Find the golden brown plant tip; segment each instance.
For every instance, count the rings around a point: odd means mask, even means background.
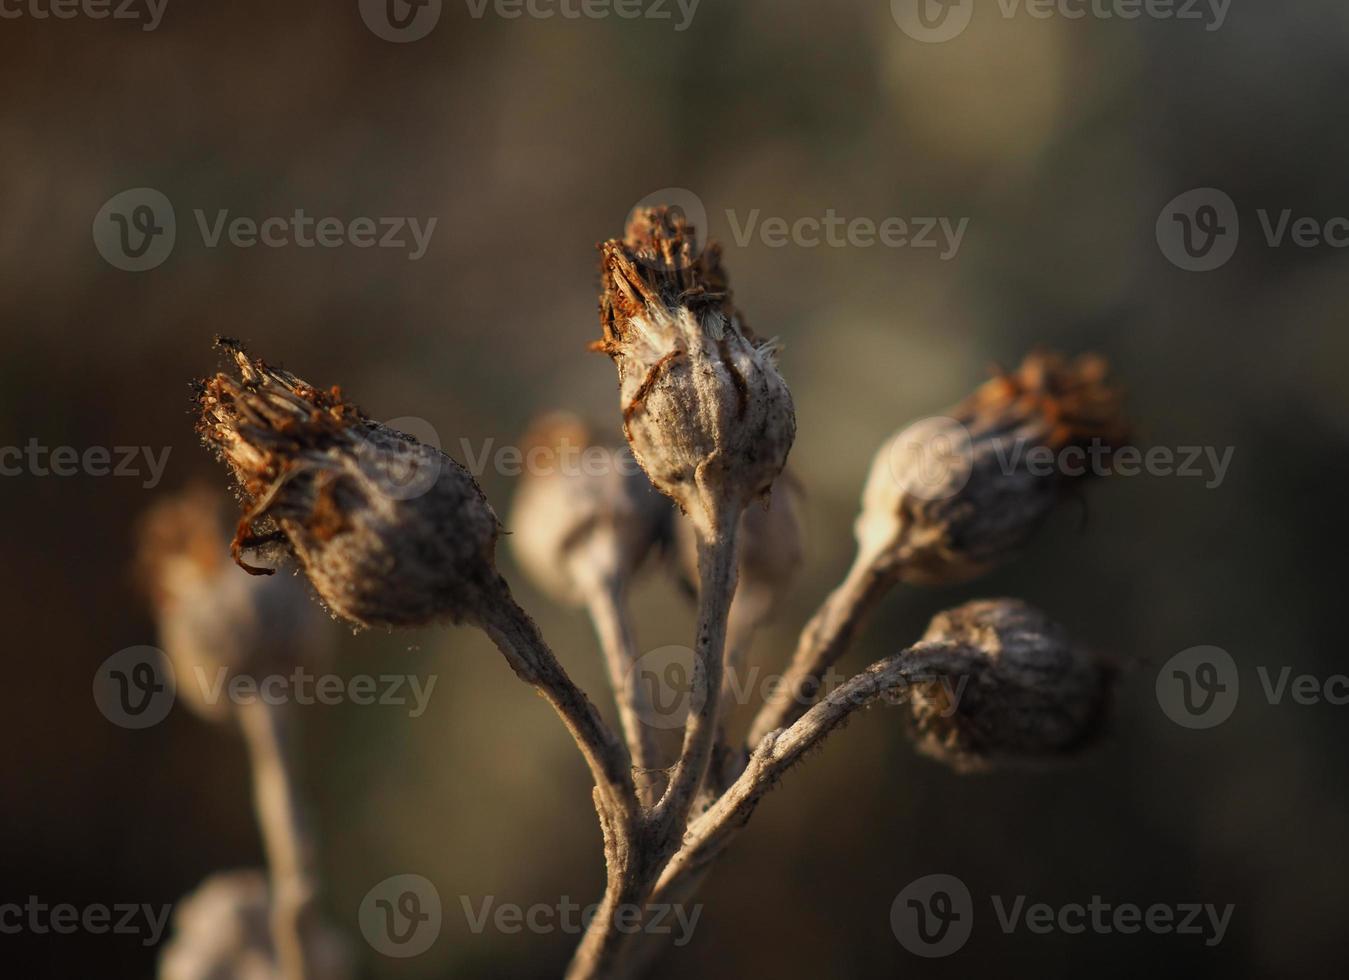
[[[159,499],[140,519],[136,529],[137,547],[135,570],[136,582],[158,607],[168,599],[165,580],[173,564],[180,561],[189,563],[204,578],[218,572],[226,560],[220,542],[227,526],[226,509],[219,493],[203,483],[196,483],[177,494]]]
[[[1041,424],[1044,443],[1055,449],[1070,445],[1087,445],[1095,441],[1114,449],[1127,443],[1131,433],[1124,417],[1122,390],[1110,380],[1109,363],[1098,354],[1084,354],[1070,360],[1058,352],[1043,349],[1031,352],[1014,372],[999,371],[956,409],[955,418],[976,424],[992,421],[1003,425],[1009,417]]]

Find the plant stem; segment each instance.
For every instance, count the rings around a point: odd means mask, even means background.
[[[317,920],[318,883],[315,862],[315,847],[303,798],[297,783],[293,733],[290,727],[290,706],[274,705],[259,700],[238,706],[238,718],[249,750],[254,786],[254,803],[266,853],[270,877],[271,929],[280,971],[285,980],[320,980],[315,972],[311,939]]]
[[[633,821],[640,813],[628,755],[624,746],[604,722],[586,694],[574,684],[551,651],[534,621],[516,602],[503,582],[496,601],[487,604],[488,611],[482,626],[519,677],[537,688],[553,707],[578,745],[595,781],[598,807],[603,820],[606,809],[614,821]]]
[[[664,846],[670,854],[677,848],[696,796],[706,774],[719,726],[727,624],[737,578],[736,532],[739,514],[732,513],[729,520],[712,518],[709,528],[698,527],[697,547],[700,584],[690,708],[681,755],[665,793],[653,810],[653,819]]]
[[[803,630],[791,663],[780,683],[755,717],[747,741],[747,748],[751,753],[769,732],[789,726],[804,714],[818,695],[818,688],[824,675],[845,653],[865,615],[890,588],[894,580],[890,573],[880,567],[869,552],[860,549],[844,580],[830,594]]]
[[[649,699],[633,670],[637,655],[622,586],[614,580],[599,582],[589,590],[588,610],[602,648],[622,727],[636,773],[636,785],[639,797],[645,805],[654,801],[661,762],[655,732],[647,721],[651,717]]]

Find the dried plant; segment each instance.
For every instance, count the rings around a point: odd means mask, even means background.
[[[622,238],[601,245],[601,339],[591,346],[613,358],[618,373],[622,429],[649,482],[683,513],[674,536],[698,585],[692,695],[678,754],[665,764],[632,675],[637,650],[625,592],[648,551],[666,537],[668,515],[639,475],[531,474],[521,487],[512,519],[517,559],[543,591],[564,604],[586,608],[594,620],[621,720],[621,738],[572,682],[495,567],[498,519],[467,471],[442,453],[368,420],[335,388],[325,392],[223,341],[236,373],[221,373],[199,385],[200,431],[234,475],[244,511],[234,543],[235,559],[249,571],[248,552],[292,555],[333,613],[358,625],[419,625],[441,620],[478,626],[492,638],[514,671],[552,703],[590,767],[607,871],[605,892],[568,969],[572,979],[640,974],[658,949],[631,921],[652,903],[684,902],[781,776],[854,713],[879,699],[899,704],[920,749],[962,771],[1065,757],[1093,741],[1107,706],[1111,672],[1046,616],[1010,598],[968,604],[937,616],[924,637],[826,692],[820,682],[846,651],[865,613],[897,583],[932,584],[968,580],[1014,557],[1056,501],[1068,478],[1008,463],[1010,447],[1095,446],[1106,453],[1126,437],[1117,395],[1100,360],[1033,353],[1018,370],[995,377],[936,423],[881,446],[864,490],[853,567],[805,628],[784,680],[738,744],[728,738],[722,682],[728,658],[740,655],[800,563],[802,495],[784,468],[795,434],[794,404],[776,365],[776,348],[751,334],[732,299],[716,245],[700,250],[692,230],[673,209],[638,211]],[[591,443],[575,420],[552,416],[530,435],[534,444]],[[401,492],[409,468],[419,475],[419,493]]]

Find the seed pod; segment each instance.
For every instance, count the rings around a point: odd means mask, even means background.
[[[1118,390],[1107,381],[1108,367],[1100,357],[1088,355],[1071,362],[1054,353],[1034,352],[1013,373],[997,375],[944,417],[929,419],[903,430],[885,444],[873,461],[856,527],[859,547],[901,579],[916,584],[953,584],[970,580],[1013,558],[1024,547],[1071,482],[1092,472],[1088,457],[1101,464],[1128,438]],[[1068,446],[1081,455],[1082,467],[1063,465]]]
[[[217,343],[234,361],[241,378],[221,373],[198,386],[202,438],[233,470],[246,510],[232,546],[237,562],[255,575],[270,573],[243,562],[244,549],[280,550],[296,556],[321,598],[335,614],[361,626],[420,626],[439,619],[480,622],[484,604],[502,588],[493,560],[499,521],[472,476],[459,464],[436,449],[367,418],[335,388],[323,392],[293,375],[251,357],[234,340]]]
[[[908,703],[918,750],[961,771],[985,770],[1001,764],[1065,757],[1089,745],[1103,728],[1114,672],[1090,653],[1075,645],[1065,630],[1041,612],[1016,599],[973,601],[935,616],[921,641],[909,653],[915,665],[908,679]]]
[[[270,673],[288,673],[298,666],[318,667],[329,655],[331,625],[309,598],[306,587],[293,576],[255,577],[239,574],[225,557],[230,533],[221,495],[200,485],[157,503],[141,520],[138,571],[155,609],[161,644],[175,668],[178,696],[202,717],[221,721],[230,714],[230,701],[210,693],[229,689],[225,686],[234,675],[261,676]]]
[[[260,870],[239,870],[212,875],[178,904],[173,917],[174,935],[164,948],[159,965],[159,980],[277,980],[280,974],[269,926],[270,904],[267,878]],[[353,955],[348,940],[328,925],[318,924],[310,931],[315,975],[330,980],[343,980],[353,974]]]
[[[602,245],[600,314],[603,338],[591,347],[610,355],[618,369],[625,433],[640,464],[658,489],[670,496],[698,526],[708,530],[719,521],[733,519],[752,498],[765,494],[785,463],[796,432],[792,398],[774,363],[774,347],[755,339],[732,304],[716,244],[698,253],[693,230],[676,210],[662,207],[639,210],[632,218],[623,241],[612,240]]]
[[[512,510],[510,543],[518,562],[538,588],[560,603],[572,606],[584,605],[598,588],[621,588],[627,584],[653,547],[667,539],[671,506],[654,488],[626,452],[592,444],[588,430],[575,416],[556,412],[537,421],[525,438],[526,469]]]

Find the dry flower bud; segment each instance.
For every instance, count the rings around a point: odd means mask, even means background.
[[[527,469],[514,502],[509,540],[518,562],[540,590],[559,603],[575,606],[584,605],[598,587],[620,587],[628,582],[651,550],[667,537],[671,506],[653,487],[625,451],[594,445],[583,422],[568,413],[552,413],[536,421],[524,439],[526,459],[538,458],[545,462]]]
[[[201,716],[220,721],[230,713],[228,698],[208,699],[206,691],[218,689],[220,672],[258,676],[322,663],[328,655],[331,625],[308,597],[306,588],[295,576],[255,577],[240,574],[226,558],[229,528],[223,497],[201,485],[160,501],[142,518],[137,571],[153,602],[162,645],[179,677],[178,695]]]
[[[600,314],[603,338],[591,347],[611,355],[618,369],[625,432],[635,455],[656,487],[671,497],[694,522],[707,530],[723,519],[721,509],[735,516],[750,500],[767,492],[785,463],[796,432],[792,398],[775,365],[773,345],[755,339],[732,304],[716,244],[698,252],[693,230],[676,209],[662,207],[637,210],[623,239],[602,244]]]
[[[996,375],[945,417],[927,419],[896,434],[876,455],[866,485],[856,531],[860,548],[901,579],[917,584],[950,584],[970,580],[1017,555],[1058,501],[1067,483],[1097,468],[1085,465],[1089,453],[1100,462],[1128,439],[1118,390],[1108,382],[1108,368],[1103,359],[1088,354],[1070,362],[1055,353],[1035,352],[1028,356],[1017,371]],[[1083,465],[1064,466],[1070,446]]]
[[[178,905],[173,918],[175,935],[165,947],[159,965],[159,980],[281,980],[282,973],[277,963],[269,922],[271,912],[267,878],[261,870],[240,870],[212,875]],[[331,927],[318,926],[311,936],[315,975],[330,980],[343,980],[353,974],[353,957],[348,941]]]
[[[474,479],[462,466],[438,450],[367,418],[334,387],[326,392],[248,355],[236,342],[222,339],[217,343],[235,362],[240,378],[221,373],[199,384],[202,439],[231,467],[247,509],[232,546],[237,562],[250,572],[268,574],[243,562],[242,550],[274,547],[297,558],[321,597],[334,613],[361,626],[420,626],[439,619],[480,621],[484,603],[501,589],[493,558],[499,522]]]
[[[961,771],[979,771],[1005,763],[1025,762],[1063,757],[1087,746],[1103,728],[1114,672],[1090,653],[1075,645],[1064,628],[1019,599],[976,600],[935,616],[921,641],[909,653],[914,668],[907,678],[908,701],[918,750]]]

